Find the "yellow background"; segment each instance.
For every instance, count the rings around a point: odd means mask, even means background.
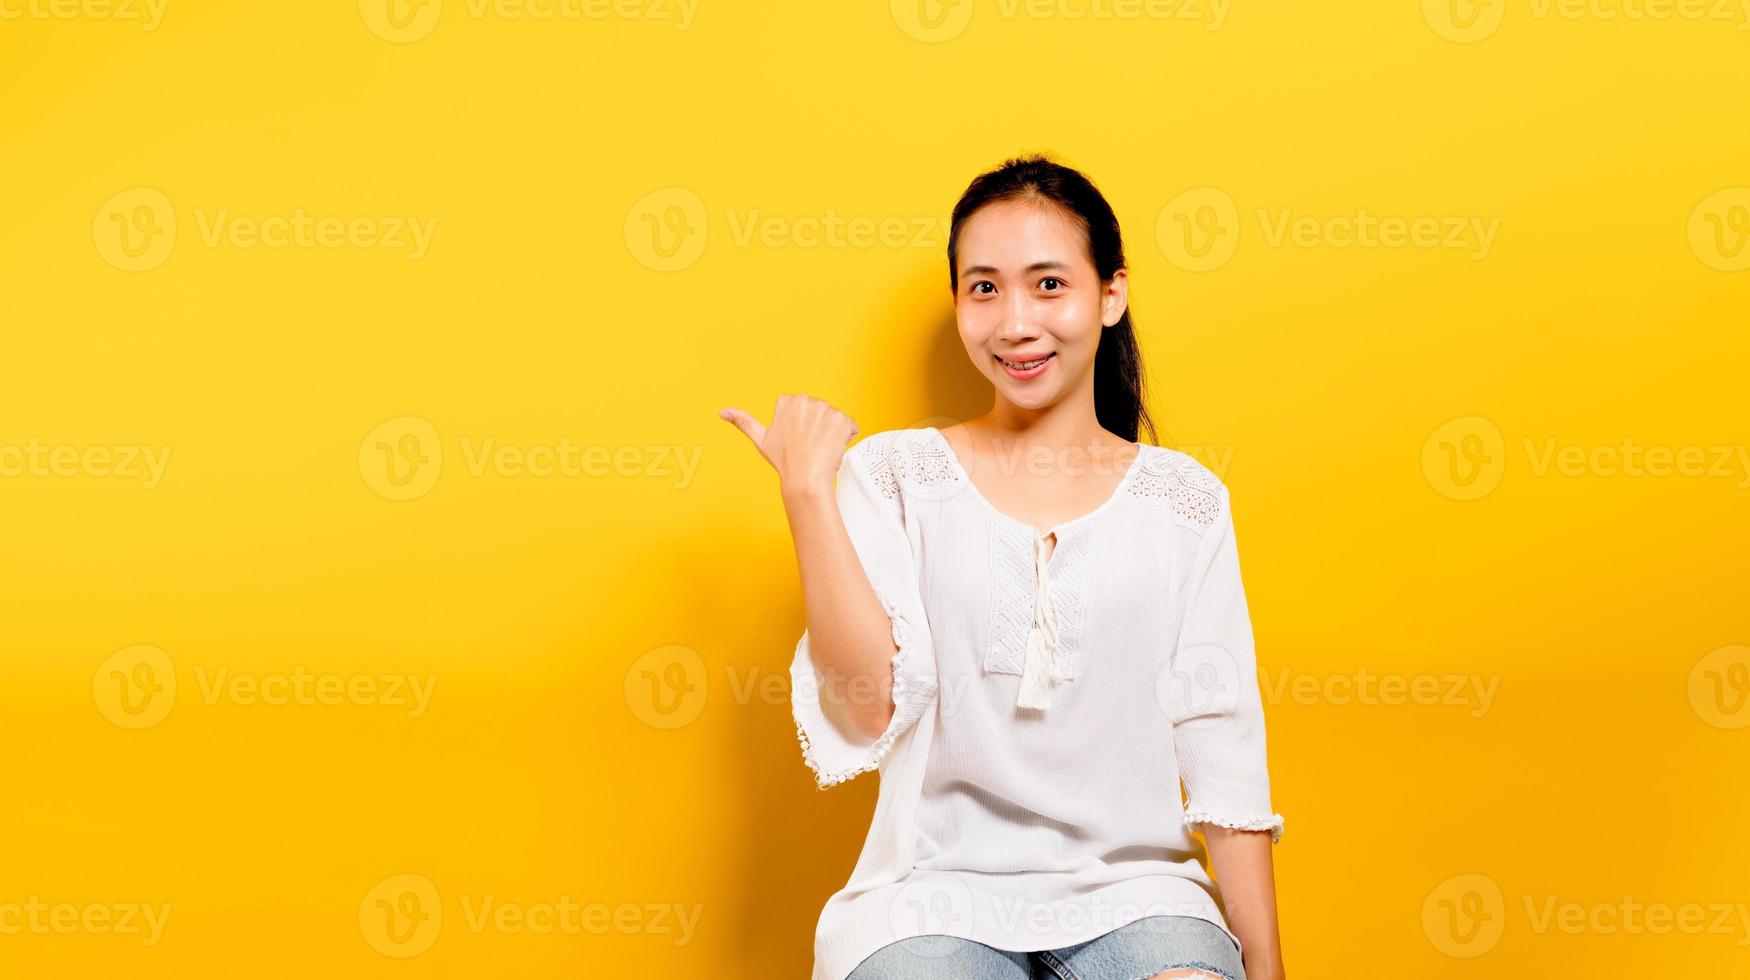
[[[1603,16],[1618,7],[1271,4],[1171,11],[1066,5],[702,2],[682,30],[676,4],[555,10],[446,1],[389,17],[377,0],[263,4],[170,0],[153,26],[105,6],[2,0],[0,76],[6,82],[0,455],[0,732],[7,750],[0,928],[34,899],[78,910],[169,905],[160,940],[88,926],[0,930],[4,976],[805,976],[819,906],[851,871],[875,797],[875,777],[817,792],[796,746],[785,673],[804,620],[774,475],[716,410],[733,404],[766,419],[778,394],[807,391],[846,410],[865,432],[977,415],[990,397],[954,336],[938,221],[973,175],[1020,151],[1049,150],[1097,180],[1125,225],[1135,313],[1163,442],[1225,454],[1266,689],[1285,671],[1315,688],[1267,703],[1275,799],[1288,828],[1276,855],[1286,961],[1294,977],[1727,976],[1743,969],[1750,929],[1639,932],[1599,908],[1748,904],[1749,475],[1622,474],[1598,446],[1743,453],[1750,300],[1745,16]],[[1340,225],[1272,242],[1270,220],[1354,216],[1497,222],[1491,248],[1344,247]],[[423,713],[371,694],[266,705],[211,682],[410,677],[435,684]],[[1453,675],[1496,685],[1492,703],[1355,703],[1341,693],[1363,671],[1402,680]],[[524,908],[566,900],[611,916],[577,935],[469,925],[486,900]],[[367,223],[340,244],[253,245],[248,222],[297,216]],[[1198,272],[1165,234],[1227,200],[1225,259]],[[170,453],[155,486],[87,453],[94,446]],[[569,444],[624,463],[540,476],[518,466]],[[827,217],[907,228],[891,243],[811,238]],[[372,934],[380,900],[442,916],[405,935]],[[428,249],[395,247],[391,216],[427,223]],[[1573,932],[1533,921],[1553,901],[1589,918]],[[698,914],[686,940],[652,906]],[[1582,454],[1574,467],[1538,465],[1548,446]]]

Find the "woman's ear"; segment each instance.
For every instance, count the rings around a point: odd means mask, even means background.
[[[1106,283],[1102,301],[1102,322],[1104,326],[1109,327],[1116,325],[1127,310],[1128,299],[1127,270],[1121,268],[1116,270],[1111,280]]]

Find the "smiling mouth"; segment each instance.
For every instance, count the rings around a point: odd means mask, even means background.
[[[1018,370],[1029,370],[1039,366],[1057,355],[1053,352],[1043,357],[1023,362],[1015,362],[998,355],[994,355],[999,362],[1008,367]]]

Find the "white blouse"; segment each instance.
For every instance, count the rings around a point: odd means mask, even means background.
[[[858,557],[892,624],[894,717],[879,738],[865,737],[820,692],[822,678],[803,632],[791,666],[793,715],[805,760],[822,790],[873,769],[881,773],[872,823],[849,882],[826,901],[817,926],[812,980],[843,980],[866,956],[896,939],[925,934],[957,935],[1010,951],[1052,949],[1086,941],[1147,914],[1193,915],[1228,929],[1191,826],[1199,822],[1282,835],[1283,817],[1272,810],[1251,624],[1242,584],[1227,488],[1214,474],[1184,452],[1143,444],[1112,496],[1092,511],[1043,531],[999,511],[975,488],[941,431],[932,427],[874,432],[845,451],[836,499]],[[1057,535],[1046,562],[1044,538]]]

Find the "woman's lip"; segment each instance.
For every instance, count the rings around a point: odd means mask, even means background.
[[[1002,357],[993,355],[1006,373],[1010,376],[1019,380],[1029,380],[1036,377],[1049,367],[1055,359],[1055,351],[1045,356],[1044,361],[1033,368],[1028,370],[1020,370],[1010,366]]]

